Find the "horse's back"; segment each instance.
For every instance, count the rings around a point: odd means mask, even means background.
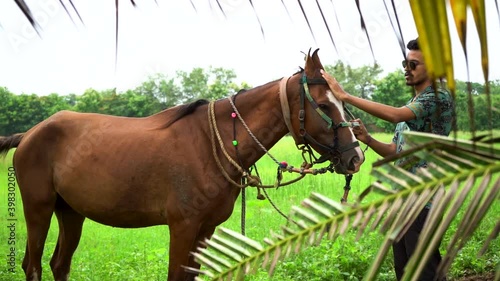
[[[81,214],[102,223],[116,226],[133,227],[167,223],[167,212],[165,208],[172,186],[184,190],[183,186],[191,186],[195,184],[189,176],[193,168],[199,161],[194,162],[186,153],[193,150],[184,137],[179,137],[178,128],[183,124],[165,129],[157,129],[168,116],[155,115],[147,118],[132,118],[66,111],[61,111],[48,118],[27,132],[14,157],[15,164],[20,180],[20,189],[32,193],[34,189],[48,193],[55,193]]]
[[[117,130],[121,128],[124,130],[126,122],[123,118],[105,115],[88,113],[81,113],[70,111],[60,111],[41,122],[26,132],[14,155],[14,165],[20,179],[23,180],[23,175],[28,174],[43,174],[47,175],[46,181],[50,181],[50,184],[54,184],[54,181],[65,179],[61,176],[61,169],[64,171],[66,180],[71,180],[74,173],[66,173],[70,170],[74,172],[81,168],[87,162],[87,158],[94,157],[102,153],[102,146],[106,144],[111,145],[114,139],[110,138],[112,133],[111,130]]]
[[[76,141],[82,141],[82,138],[90,140],[98,139],[103,133],[107,129],[117,123],[118,117],[88,113],[80,113],[66,110],[58,112],[36,125],[25,133],[23,140],[16,151],[14,158],[17,159],[22,158],[25,162],[26,158],[34,157],[36,153],[52,154],[60,148],[65,147]]]

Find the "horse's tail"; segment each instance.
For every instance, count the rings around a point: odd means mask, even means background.
[[[6,137],[0,137],[0,158],[5,156],[10,149],[13,148],[18,147],[18,146],[21,142],[24,136],[24,133],[18,133],[20,134],[16,134]]]

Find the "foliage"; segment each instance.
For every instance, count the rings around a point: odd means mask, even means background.
[[[212,83],[208,87],[208,95],[200,97],[210,100],[215,100],[219,98],[227,96],[228,92],[236,93],[240,88],[232,81],[236,76],[235,72],[231,70],[226,70],[222,68],[210,68],[212,75],[211,76]]]
[[[143,117],[151,115],[169,107],[200,98],[211,99],[222,98],[243,88],[252,87],[244,82],[238,86],[234,81],[236,74],[231,70],[211,67],[207,70],[196,68],[189,73],[180,71],[175,79],[162,74],[154,75],[134,89],[130,89],[120,93],[113,89],[99,91],[94,89],[88,89],[81,95],[72,94],[64,96],[54,93],[47,96],[25,95],[17,95],[0,86],[0,97],[3,102],[0,105],[0,135],[8,135],[26,130],[58,111],[67,109],[82,112],[90,112],[131,117]],[[403,71],[394,71],[378,79],[380,72],[379,66],[363,66],[355,69],[340,62],[335,65],[325,65],[325,69],[333,74],[344,86],[346,90],[357,96],[363,96],[374,101],[395,106],[400,106],[406,103],[411,96],[411,88],[405,85]],[[467,83],[463,81],[457,80],[456,102],[457,122],[457,129],[461,131],[468,131],[470,127],[470,118],[467,113],[471,101],[475,108],[488,108],[488,97],[485,93],[485,86],[479,83]],[[489,83],[490,93],[489,97],[494,109],[490,118],[488,110],[473,110],[476,130],[486,130],[500,127],[499,107],[500,103],[500,81],[496,80]],[[361,118],[366,125],[372,130],[388,132],[393,132],[394,125],[385,121],[378,119],[354,108],[349,108],[357,118]],[[470,99],[468,93],[468,84],[472,94]]]
[[[84,112],[103,113],[104,111],[101,106],[102,104],[103,97],[97,90],[91,89],[87,89],[81,96],[77,98],[77,103],[75,107],[75,110],[80,112]]]
[[[13,100],[15,97],[13,93],[9,92],[9,90],[8,89],[4,87],[0,87],[0,100],[2,101],[0,104],[0,135],[14,131],[14,128],[10,127],[13,126],[11,119],[12,121],[12,106]]]
[[[476,224],[484,218],[483,208],[478,206],[478,202],[489,204],[488,199],[498,200],[498,180],[490,185],[490,176],[498,171],[498,152],[490,148],[490,152],[494,151],[493,158],[497,163],[492,166],[490,162],[485,160],[492,156],[484,151],[475,150],[482,143],[473,143],[468,147],[464,147],[462,143],[454,141],[454,145],[449,144],[428,150],[423,149],[423,147],[429,148],[428,144],[437,144],[433,140],[427,144],[423,144],[408,153],[424,154],[428,157],[433,157],[435,152],[443,151],[455,161],[441,161],[444,167],[439,166],[434,170],[429,171],[438,173],[426,175],[418,179],[406,194],[389,196],[397,206],[400,202],[413,215],[415,208],[409,206],[415,198],[413,196],[417,194],[429,196],[428,190],[437,194],[434,202],[441,200],[451,200],[451,208],[437,208],[444,212],[435,211],[438,215],[429,220],[429,224],[437,227],[433,233],[438,232],[438,239],[442,231],[447,229],[449,225],[436,226],[440,220],[436,219],[442,214],[447,218],[452,217],[456,208],[467,193],[471,181],[475,180],[478,173],[483,173],[485,184],[481,186],[491,193],[491,197],[473,197],[479,200],[468,205],[467,214],[475,214],[477,218],[468,217],[463,220],[464,224],[471,223],[472,228],[465,228],[463,233],[457,231],[455,236],[458,240],[449,244],[458,247],[450,249],[452,253],[450,257],[452,261],[457,249],[461,248],[474,232]],[[453,76],[453,59],[451,50],[450,29],[448,25],[447,7],[448,1],[444,0],[433,1],[423,0],[414,0],[410,3],[428,70],[433,78],[445,78],[452,93],[456,93],[456,82]],[[467,59],[466,39],[467,15],[470,9],[475,22],[475,26],[478,32],[481,49],[481,60],[486,86],[484,91],[486,95],[484,99],[474,99],[473,91],[469,91],[466,100],[468,114],[465,118],[469,124],[468,128],[474,136],[477,129],[477,124],[484,124],[475,119],[482,117],[484,111],[486,118],[487,129],[492,131],[494,122],[499,119],[494,117],[498,112],[497,100],[491,96],[488,88],[496,82],[490,84],[488,77],[489,64],[485,14],[485,1],[453,0],[449,1],[456,29],[462,45],[466,61]],[[457,179],[467,179],[465,184],[455,181],[447,182],[448,194],[444,195],[441,191],[444,186],[436,185],[441,180],[447,181],[453,178],[452,173],[445,173],[453,170],[458,173]],[[24,0],[18,0],[18,5],[36,29],[37,24]],[[398,21],[397,28],[393,26],[403,52],[405,54],[403,38]],[[370,40],[360,7],[360,1],[356,1],[362,27],[366,32],[368,40]],[[385,245],[397,236],[401,229],[392,228],[393,232],[389,232]],[[380,268],[380,255],[369,272],[368,276],[375,274]],[[380,173],[385,178],[393,181],[391,172],[399,172],[389,169]],[[392,226],[403,225],[412,219],[399,216],[395,221],[399,220],[400,224],[393,223]],[[308,232],[309,241],[315,242],[317,232]],[[499,221],[493,229],[492,237],[498,235],[500,227]],[[311,216],[307,213],[302,213],[297,209],[298,215],[302,214],[302,219],[310,220]],[[333,44],[335,44],[326,20],[324,21]],[[421,264],[414,260],[408,265],[413,268]],[[406,180],[416,180],[411,175],[404,175]],[[496,279],[500,279],[500,267],[498,264]],[[365,116],[360,113],[354,114],[366,121]],[[244,274],[247,269],[239,266],[240,273]],[[317,2],[318,9],[323,14],[321,5]],[[365,94],[363,90],[366,85],[362,84],[361,95]],[[453,197],[463,191],[464,196]],[[324,210],[316,209],[317,214],[321,214]],[[320,223],[323,230],[327,228],[325,224]],[[307,16],[303,9],[303,15],[308,23]],[[480,105],[485,107],[475,107],[475,102]],[[373,211],[381,214],[381,210],[377,209]],[[438,175],[444,169],[445,175]],[[278,253],[276,257],[280,258],[282,253]],[[475,109],[479,109],[480,113],[476,114]],[[480,191],[477,196],[484,196]],[[428,236],[423,235],[424,242]],[[342,212],[339,208],[333,207],[338,211]],[[237,240],[244,240],[240,236]],[[459,119],[457,124],[462,124]],[[285,250],[290,248],[285,245]],[[416,200],[422,204],[422,200]],[[381,252],[385,251],[382,246]],[[318,222],[312,220],[313,224]],[[395,182],[396,185],[402,182]],[[476,161],[480,163],[474,165]],[[358,217],[353,215],[354,219]],[[421,259],[425,262],[425,258]]]
[[[263,240],[267,246],[223,227],[211,239],[206,241],[208,248],[200,248],[194,255],[204,268],[201,272],[212,280],[242,280],[249,273],[262,266],[272,275],[281,260],[308,247],[312,247],[319,244],[323,238],[335,240],[345,236],[353,228],[358,239],[367,232],[377,230],[385,235],[378,252],[363,280],[375,280],[391,244],[398,239],[428,202],[432,200],[433,207],[420,237],[420,243],[407,266],[403,280],[416,280],[422,269],[419,265],[425,263],[432,253],[429,249],[429,245],[437,245],[453,222],[458,220],[458,226],[447,242],[442,271],[447,272],[453,261],[468,241],[474,238],[474,234],[486,212],[500,200],[500,179],[497,174],[500,169],[500,149],[486,143],[464,141],[422,133],[408,132],[406,138],[410,148],[400,155],[374,163],[378,168],[371,170],[375,180],[361,195],[359,200],[352,206],[342,205],[318,193],[314,193],[302,202],[302,207],[293,207],[287,225],[282,227],[282,233]],[[428,160],[429,166],[413,175],[391,163],[394,159],[409,155]],[[500,232],[500,220],[497,219],[495,228],[489,230],[491,234],[484,242],[485,250]],[[368,203],[364,202],[365,197],[372,194],[384,195]],[[476,192],[472,192],[476,182],[479,188]],[[459,212],[462,206],[466,212]]]
[[[489,82],[490,95],[485,95],[485,85],[478,83],[469,83],[461,81],[457,81],[457,91],[455,101],[456,111],[458,115],[457,122],[457,130],[469,130],[471,121],[474,121],[474,126],[476,130],[487,130],[491,128],[500,128],[500,80]],[[490,114],[489,107],[489,102],[491,102],[491,116],[488,115]]]
[[[159,73],[154,75],[150,76],[148,80],[144,82],[132,92],[127,92],[130,94],[135,94],[143,97],[143,101],[144,100],[151,104],[152,108],[146,111],[150,113],[157,112],[165,108],[171,107],[179,104],[182,97],[182,91],[179,86],[177,86],[174,78],[169,78],[165,75]],[[141,116],[147,116],[147,113],[145,113]],[[140,107],[138,105],[137,109]]]
[[[413,95],[412,88],[407,86],[405,81],[404,72],[402,71],[396,71],[389,73],[383,78],[375,82],[375,89],[372,98],[372,100],[383,104],[390,105],[395,107],[399,107],[406,104]],[[381,119],[375,118],[375,125],[380,128],[382,128],[387,132],[394,131],[395,125],[391,123]]]
[[[346,91],[352,95],[367,99],[371,99],[375,89],[375,82],[377,78],[382,72],[380,65],[376,64],[372,66],[366,65],[358,68],[354,68],[349,65],[347,65],[340,61],[333,65],[325,65],[324,67],[326,71],[333,75]],[[360,118],[366,124],[375,124],[375,118],[368,114],[354,107],[349,107],[349,109],[356,118]]]
[[[2,101],[0,105],[0,135],[7,135],[27,131],[35,125],[60,110],[72,110],[80,112],[99,113],[119,116],[136,117],[144,117],[149,116],[169,107],[199,99],[217,99],[225,97],[241,89],[250,87],[246,82],[239,85],[234,82],[236,75],[233,70],[210,67],[209,69],[195,68],[190,72],[179,71],[176,78],[170,78],[162,74],[153,75],[134,89],[130,89],[120,93],[113,89],[99,91],[95,89],[88,89],[81,95],[72,94],[65,96],[61,96],[54,93],[47,96],[28,95],[24,94],[18,95],[11,93],[6,87],[0,87],[0,97]]]
[[[103,281],[108,280],[165,280],[168,264],[168,227],[160,226],[137,229],[112,228],[86,219],[81,240],[72,262],[71,280]],[[360,280],[376,254],[383,236],[376,232],[367,232],[360,240],[356,241],[356,229],[350,229],[346,234],[335,241],[324,239],[320,245],[303,249],[300,253],[285,260],[278,266],[271,280],[265,270],[259,269],[256,274],[247,276],[246,281],[261,281],[270,280],[278,281],[301,280],[325,281],[336,280]],[[485,255],[480,257],[476,256],[492,228],[500,210],[500,204],[496,204],[484,219],[477,232],[455,260],[448,277],[452,281],[465,276],[492,272],[500,261],[500,243],[492,243]],[[267,190],[269,197],[276,206],[286,213],[292,206],[297,205],[312,192],[320,193],[338,201],[343,191],[344,178],[340,175],[328,174],[307,177],[291,186]],[[257,200],[255,189],[248,189],[246,193],[246,234],[259,242],[272,232],[278,232],[286,220],[278,214],[268,200]],[[17,190],[16,204],[17,202],[16,246],[17,252],[15,274],[8,274],[8,264],[0,263],[0,280],[25,280],[21,266],[26,240],[26,231],[19,188]],[[373,179],[369,174],[372,165],[378,158],[370,148],[365,154],[367,159],[360,173],[354,176],[349,201],[353,201]],[[285,137],[270,150],[273,155],[292,164],[302,163],[301,153],[294,149],[294,140],[290,137]],[[58,227],[57,220],[54,216],[48,235],[42,261],[43,279],[53,279],[49,264],[58,236]],[[0,160],[0,206],[6,206],[7,198],[7,181],[7,168],[11,165],[13,149],[5,160]],[[276,164],[269,157],[263,157],[257,164],[263,183],[273,183],[276,175]],[[241,227],[241,196],[236,203],[232,216],[221,226],[238,231]],[[391,258],[385,258],[377,281],[394,281],[394,276]],[[448,241],[456,230],[456,221],[450,227],[443,241]],[[392,134],[375,133],[374,137],[385,141],[392,139]],[[9,244],[0,242],[0,253],[8,253]],[[9,231],[0,231],[0,241],[8,241]],[[0,210],[0,221],[7,221],[7,210]],[[296,176],[286,173],[284,180],[291,179]],[[467,138],[470,134],[459,133],[460,138]],[[380,196],[365,199],[370,202]]]
[[[10,122],[10,127],[13,127],[13,124],[20,124],[15,129],[21,130],[21,132],[27,131],[32,127],[31,124],[33,123],[35,124],[44,120],[46,113],[41,101],[35,94],[28,95],[26,94],[22,94],[11,100],[9,104],[8,114]]]

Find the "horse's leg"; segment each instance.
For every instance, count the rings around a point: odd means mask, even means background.
[[[58,220],[59,228],[59,232],[58,241],[51,260],[50,264],[55,281],[64,281],[68,280],[72,257],[79,243],[82,231],[82,228],[85,217],[76,212],[59,197],[56,206],[55,212]]]
[[[199,246],[201,248],[205,248],[205,246],[200,243],[206,240],[204,239],[210,239],[213,234],[215,230],[215,227],[211,226],[209,227],[204,227],[199,231],[198,236],[196,239],[196,242],[191,250],[191,252],[196,252]],[[196,262],[194,256],[190,255],[189,260],[189,267],[195,268],[196,269],[200,269],[200,264]]]
[[[27,248],[24,260],[23,261],[23,268],[26,274],[26,280],[30,281],[41,280],[42,271],[41,262],[45,241],[47,236],[56,199],[56,194],[51,192],[48,188],[43,192],[34,192],[27,194],[22,194],[25,218],[27,227]],[[24,183],[21,186],[27,189],[35,188],[39,191],[43,190],[44,187],[38,184]],[[36,176],[32,178],[39,180]]]
[[[189,281],[194,280],[195,276],[192,274],[187,273],[183,266],[190,266],[190,261],[189,252],[193,249],[194,245],[198,244],[197,238],[200,227],[200,223],[182,223],[182,222],[174,225],[170,224],[170,239],[169,262],[168,281]]]
[[[27,270],[29,259],[29,254],[28,241],[26,241],[26,248],[25,253],[22,264],[22,268],[26,275],[27,272]]]

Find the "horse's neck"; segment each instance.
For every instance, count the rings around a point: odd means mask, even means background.
[[[266,152],[259,146],[262,145],[267,151],[273,146],[288,132],[283,117],[279,97],[279,93],[278,82],[272,82],[265,85],[249,90],[236,96],[234,104],[244,123],[237,117],[235,121],[231,116],[233,109],[227,99],[223,102],[228,104],[224,107],[228,111],[218,115],[221,120],[217,120],[219,130],[224,130],[226,137],[230,141],[224,140],[226,147],[234,146],[233,140],[237,141],[238,156],[235,149],[229,147],[230,154],[242,161],[246,168],[255,163]],[[233,122],[236,122],[236,127],[233,131]]]

